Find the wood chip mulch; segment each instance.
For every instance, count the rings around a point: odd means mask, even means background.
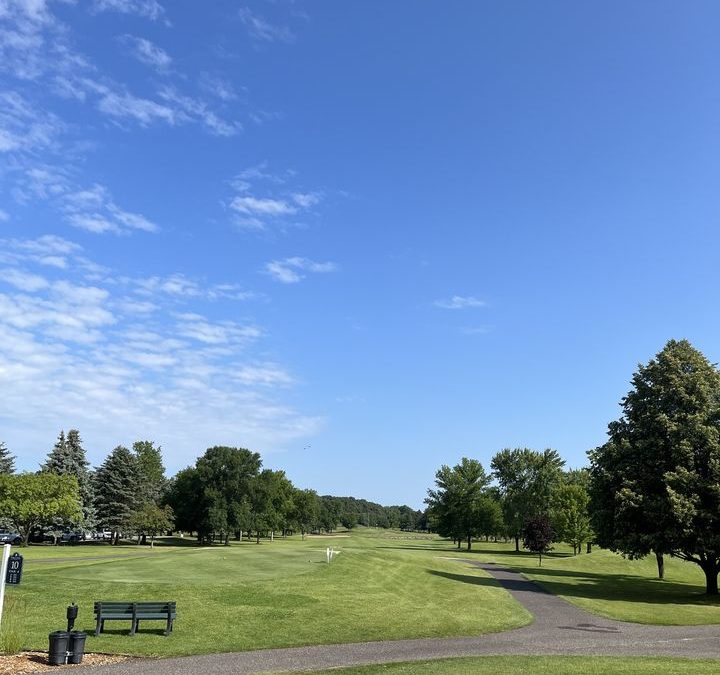
[[[47,652],[28,651],[13,655],[0,655],[0,675],[54,671],[58,671],[78,667],[75,663],[62,666],[51,666],[48,662],[48,656]],[[91,666],[108,665],[128,660],[129,657],[120,655],[99,654],[85,653],[81,666]]]

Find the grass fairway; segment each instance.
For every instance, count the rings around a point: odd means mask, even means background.
[[[664,581],[658,580],[654,557],[639,561],[630,561],[608,551],[596,549],[593,553],[573,556],[562,546],[557,546],[558,551],[544,558],[542,567],[538,567],[537,557],[525,552],[516,554],[512,545],[479,543],[471,553],[455,551],[452,555],[507,565],[544,585],[548,590],[593,613],[610,618],[641,623],[664,625],[695,625],[720,623],[720,597],[708,598],[705,594],[704,576],[698,566],[678,559],[666,558]]]
[[[104,635],[88,638],[87,651],[164,656],[313,644],[477,634],[513,628],[528,623],[532,617],[480,569],[470,573],[487,582],[476,586],[458,583],[451,576],[459,564],[441,559],[427,537],[394,538],[360,530],[351,537],[293,538],[206,548],[186,546],[149,548],[130,546],[29,547],[22,552],[27,554],[22,586],[7,589],[24,607],[25,648],[47,649],[47,633],[64,627],[65,607],[73,600],[81,606],[77,629],[94,631],[92,604],[94,600],[177,600],[178,618],[173,636],[164,638],[161,623],[146,623],[135,637],[128,637],[129,622],[108,622]],[[329,566],[324,562],[326,545],[343,551]],[[426,548],[405,548],[409,542]]]
[[[635,675],[715,675],[720,667],[719,661],[681,659],[593,657],[531,657],[515,656],[511,657],[492,657],[464,658],[379,665],[318,671],[313,672],[342,675],[577,675],[617,675],[631,673]]]

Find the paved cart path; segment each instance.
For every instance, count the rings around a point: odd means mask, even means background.
[[[139,675],[146,673],[161,675],[245,675],[256,673],[301,671],[370,664],[435,659],[463,656],[498,655],[599,655],[666,656],[720,658],[720,625],[700,626],[651,626],[604,619],[578,608],[510,569],[501,566],[460,560],[487,571],[491,575],[534,615],[534,623],[518,629],[473,637],[420,639],[317,646],[194,656],[151,661],[140,659],[110,666],[74,669],[76,675]],[[181,639],[179,634],[168,639]]]

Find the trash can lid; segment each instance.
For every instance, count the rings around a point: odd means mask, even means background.
[[[72,630],[69,634],[71,638],[86,637],[87,633],[83,631]]]
[[[71,635],[66,631],[59,630],[57,631],[52,632],[48,635],[51,637],[68,637]]]

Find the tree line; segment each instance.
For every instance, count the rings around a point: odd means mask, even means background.
[[[56,443],[37,473],[14,474],[14,458],[4,444],[0,442],[0,511],[4,525],[20,532],[25,543],[38,531],[50,532],[57,539],[64,530],[106,531],[115,545],[122,536],[137,536],[139,543],[173,529],[196,534],[199,543],[248,538],[252,532],[257,542],[266,535],[273,539],[276,533],[300,532],[302,536],[311,531],[331,532],[339,525],[348,528],[363,524],[375,527],[414,529],[424,526],[423,513],[406,506],[385,506],[352,497],[318,496],[315,491],[296,488],[283,472],[263,468],[260,455],[247,449],[221,446],[210,447],[194,464],[167,479],[160,447],[149,441],[138,441],[130,448],[117,446],[97,469],[92,471],[78,430],[71,429],[66,436],[61,430]]]
[[[492,459],[489,474],[476,459],[463,458],[454,468],[444,465],[436,472],[434,488],[429,490],[426,500],[430,527],[439,534],[454,540],[459,549],[463,541],[471,549],[473,539],[484,538],[514,540],[516,551],[520,551],[520,541],[525,537],[528,524],[538,518],[546,518],[551,525],[556,540],[571,544],[575,553],[582,551],[582,545],[592,541],[593,535],[588,508],[589,496],[588,490],[589,476],[586,470],[564,470],[565,463],[556,451],[550,449],[540,452],[525,448],[500,450]]]
[[[669,555],[698,565],[706,577],[706,594],[717,595],[720,566],[720,370],[686,340],[670,340],[656,356],[633,373],[630,392],[621,400],[621,417],[609,423],[607,443],[588,451],[589,468],[565,471],[565,463],[555,450],[505,449],[493,456],[488,474],[477,460],[463,458],[456,467],[441,466],[426,499],[430,526],[436,532],[470,548],[474,537],[501,537],[514,540],[517,552],[522,539],[525,547],[543,554],[556,540],[570,544],[576,554],[593,542],[635,560],[654,554],[660,580],[664,575],[664,558]]]

